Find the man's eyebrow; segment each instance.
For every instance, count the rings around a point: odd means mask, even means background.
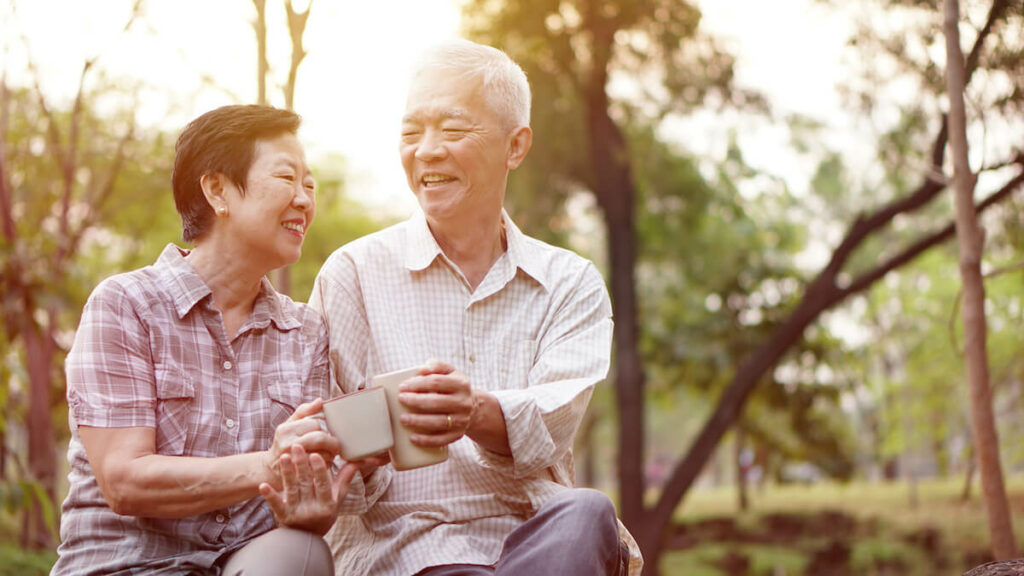
[[[443,119],[453,120],[456,119],[463,119],[468,115],[466,111],[458,108],[448,109],[440,114]],[[402,123],[416,123],[421,121],[422,114],[417,113],[411,113],[413,114],[408,114],[402,117]]]

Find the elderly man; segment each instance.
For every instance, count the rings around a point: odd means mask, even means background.
[[[448,446],[449,459],[441,464],[409,471],[391,471],[387,492],[356,521],[335,527],[330,536],[340,572],[377,575],[625,575],[631,558],[621,539],[612,503],[598,491],[573,488],[572,443],[595,384],[607,375],[612,331],[611,308],[603,280],[590,261],[523,235],[502,209],[509,171],[520,166],[531,146],[529,86],[523,71],[500,50],[460,40],[429,50],[412,77],[399,148],[408,183],[423,210],[405,222],[343,246],[322,266],[310,302],[324,313],[329,326],[332,373],[345,393],[367,386],[373,375],[421,365],[421,375],[403,383],[399,400],[411,410],[402,420],[420,446]]]

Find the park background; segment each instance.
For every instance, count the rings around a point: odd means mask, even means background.
[[[607,491],[647,553],[648,574],[729,575],[957,574],[994,557],[972,441],[953,195],[942,2],[922,0],[450,0],[397,1],[178,0],[6,0],[0,7],[0,296],[0,574],[45,573],[53,560],[58,509],[66,488],[67,413],[62,365],[86,297],[102,277],[148,264],[181,234],[168,183],[175,137],[186,121],[218,105],[261,101],[293,108],[305,117],[301,136],[318,181],[318,214],[298,263],[272,280],[304,302],[319,265],[338,245],[409,216],[415,206],[398,162],[397,143],[409,64],[426,45],[458,35],[502,47],[525,67],[534,91],[534,149],[510,182],[507,207],[514,220],[532,235],[574,249],[599,263],[612,291],[617,324],[614,370],[597,392],[577,442],[577,481]],[[1022,298],[1024,142],[1024,5],[1017,0],[960,1],[960,42],[966,61],[967,146],[985,240],[982,258],[989,381],[1009,515],[1024,514],[1024,302]]]

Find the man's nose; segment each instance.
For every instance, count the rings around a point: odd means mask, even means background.
[[[416,158],[423,161],[435,160],[444,157],[447,153],[443,138],[443,134],[439,130],[428,129],[424,133],[416,149]]]

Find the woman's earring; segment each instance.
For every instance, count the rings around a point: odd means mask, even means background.
[[[216,209],[218,215],[223,216],[227,215],[227,209],[225,206],[221,206]]]

